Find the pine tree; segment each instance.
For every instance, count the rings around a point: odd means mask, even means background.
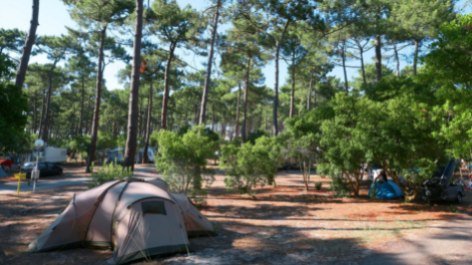
[[[73,40],[70,36],[63,36],[59,37],[49,36],[43,36],[37,41],[37,45],[40,53],[44,53],[47,55],[48,59],[53,60],[49,70],[48,81],[48,86],[46,99],[45,112],[41,138],[44,142],[48,142],[49,128],[50,121],[49,116],[50,111],[52,90],[53,80],[53,74],[58,62],[66,58],[67,55],[79,49]]]
[[[279,86],[279,64],[280,50],[289,25],[297,21],[302,21],[312,19],[314,6],[312,2],[307,0],[286,1],[280,0],[275,1],[271,0],[245,0],[243,1],[238,1],[237,4],[230,9],[236,19],[247,21],[247,24],[269,38],[275,51],[274,57],[275,63],[275,78],[274,87],[273,110],[273,131],[274,135],[278,135],[278,118],[277,114]]]
[[[150,31],[157,36],[162,43],[169,45],[167,62],[166,64],[164,82],[164,95],[161,114],[161,129],[167,129],[168,106],[170,91],[170,75],[172,63],[174,59],[174,52],[177,47],[185,47],[190,48],[190,45],[198,46],[201,45],[199,37],[206,26],[206,22],[201,18],[200,14],[189,6],[181,9],[175,0],[168,1],[166,0],[159,0],[154,2],[152,8],[154,12],[154,25],[150,26]]]
[[[32,16],[30,28],[26,39],[21,58],[16,75],[15,85],[21,88],[23,85],[32,49],[35,43],[36,37],[36,30],[38,25],[39,25],[38,21],[39,13],[39,0],[33,0],[32,12]]]
[[[135,6],[133,2],[128,0],[62,0],[63,2],[71,7],[70,13],[72,18],[77,22],[82,29],[82,32],[86,31],[99,35],[99,41],[97,70],[96,91],[94,108],[91,131],[91,142],[86,169],[86,173],[90,172],[90,168],[91,164],[94,159],[98,132],[100,109],[101,93],[104,64],[104,52],[107,33],[107,29],[115,24],[123,23],[129,14],[134,10]]]
[[[123,164],[123,168],[130,168],[134,170],[135,157],[136,151],[138,128],[138,110],[139,90],[141,58],[141,43],[143,24],[143,0],[136,0],[136,20],[134,33],[133,52],[133,58],[131,78],[129,102],[127,138],[126,143]]]

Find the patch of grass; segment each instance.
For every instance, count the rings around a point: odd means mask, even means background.
[[[449,210],[449,212],[454,213],[460,213],[460,212],[457,206],[453,205],[450,205]]]

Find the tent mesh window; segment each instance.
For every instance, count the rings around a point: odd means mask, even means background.
[[[141,203],[143,215],[148,214],[159,214],[166,215],[166,211],[165,206],[163,201],[147,201]]]

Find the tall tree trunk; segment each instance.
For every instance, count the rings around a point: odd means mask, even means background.
[[[364,60],[363,56],[364,52],[364,48],[360,43],[358,39],[355,39],[356,44],[359,50],[360,59],[361,65],[361,74],[362,72],[363,83],[366,84],[365,68],[364,64]]]
[[[277,113],[278,107],[278,102],[279,70],[279,62],[280,48],[284,38],[286,32],[290,22],[290,21],[291,20],[287,21],[285,25],[279,40],[276,42],[275,61],[275,75],[274,90],[273,111],[273,133],[276,137],[277,136],[279,131],[278,128],[278,117]]]
[[[70,134],[72,138],[75,138],[76,134],[75,121],[75,111],[77,110],[73,109],[73,113],[70,118],[71,122],[70,130]]]
[[[213,106],[211,106],[212,116],[212,125],[211,127],[213,132],[215,129],[215,124],[216,120],[215,111]]]
[[[290,102],[289,117],[292,118],[293,118],[294,112],[294,106],[295,88],[295,66],[294,68],[295,60],[295,54],[293,54],[292,59],[292,70],[291,87]]]
[[[398,52],[395,42],[393,45],[394,50],[394,54],[396,62],[396,76],[399,77],[400,75],[400,63],[398,53]]]
[[[174,53],[175,45],[173,42],[170,46],[170,48],[168,57],[165,70],[164,89],[163,101],[162,105],[161,116],[161,130],[166,130],[167,114],[167,109],[169,94],[169,88],[170,76],[169,78],[171,68],[171,64],[173,57]]]
[[[317,92],[315,88],[314,91],[314,102],[313,107],[316,108],[317,106]]]
[[[382,71],[381,52],[381,42],[380,35],[375,35],[375,56],[376,74],[376,81],[378,82],[381,80],[382,76]]]
[[[49,121],[49,116],[51,100],[52,90],[52,80],[53,72],[56,66],[57,62],[57,60],[55,60],[51,68],[50,69],[48,77],[48,87],[46,103],[46,107],[44,119],[44,125],[42,139],[46,144],[48,140],[48,135],[49,127],[48,129]]]
[[[37,126],[37,93],[35,93],[34,98],[34,105],[33,120],[32,133],[35,134],[37,129],[36,124]]]
[[[418,49],[419,43],[416,39],[414,42],[415,46],[414,54],[413,71],[413,75],[417,75],[417,69],[418,53]]]
[[[52,129],[53,113],[55,111],[51,110],[51,116],[50,114],[51,118],[47,121],[48,123],[47,130],[44,131],[46,132],[48,139],[51,135],[53,130]]]
[[[214,44],[217,33],[217,29],[219,16],[219,12],[220,4],[221,0],[217,0],[216,8],[214,16],[213,24],[213,28],[211,36],[209,54],[208,56],[207,69],[202,98],[201,104],[199,121],[199,125],[201,125],[206,122],[205,121],[206,109],[209,87],[210,89],[210,81],[212,65],[214,50]]]
[[[239,135],[239,123],[240,117],[239,119],[240,113],[240,107],[241,89],[241,85],[238,81],[238,94],[237,103],[236,118],[235,135],[235,137],[238,137]]]
[[[246,141],[247,118],[247,106],[248,102],[249,82],[249,76],[251,64],[251,58],[248,58],[248,62],[246,68],[245,78],[244,93],[244,101],[243,114],[242,133],[242,143],[245,143]]]
[[[82,83],[81,100],[81,109],[79,119],[79,123],[78,132],[82,137],[83,133],[82,126],[83,125],[84,107],[84,103],[85,91],[84,76],[82,79]]]
[[[223,139],[225,139],[226,133],[226,124],[227,126],[226,112],[223,112],[223,124],[221,128],[221,134],[223,137]]]
[[[131,80],[131,88],[129,100],[128,125],[128,130],[125,153],[124,154],[124,158],[123,167],[131,168],[131,170],[134,170],[135,155],[136,151],[138,112],[139,88],[139,82],[141,59],[141,45],[143,21],[143,0],[135,0],[136,4],[136,18],[133,51],[133,60]]]
[[[37,26],[39,25],[38,21],[39,13],[39,0],[33,0],[32,13],[32,19],[30,23],[30,28],[28,34],[22,53],[22,55],[16,76],[15,83],[16,86],[22,87],[25,79],[26,72],[28,67],[29,59],[31,54],[32,48],[35,42]]]
[[[88,113],[87,113],[90,108],[90,99],[89,97],[86,101],[86,106],[84,110],[84,121],[85,123],[83,129],[84,133],[81,135],[86,134],[90,135],[90,130],[89,126],[91,125],[91,118],[89,123],[89,120]]]
[[[312,69],[310,73],[310,78],[308,91],[307,100],[307,110],[309,111],[311,107],[310,105],[311,103],[312,86],[314,72]]]
[[[43,89],[42,94],[42,103],[40,117],[39,129],[38,135],[38,139],[41,138],[42,132],[44,125],[44,120],[46,100],[46,89]]]
[[[90,173],[90,169],[91,165],[94,160],[94,158],[96,147],[97,138],[99,122],[100,106],[101,95],[102,79],[103,72],[102,70],[102,66],[104,58],[104,44],[106,37],[107,24],[101,31],[101,37],[100,42],[98,63],[97,74],[96,86],[95,103],[93,114],[91,129],[90,133],[91,135],[91,143],[87,161],[86,168],[86,173]]]
[[[45,92],[43,88],[41,95],[42,93],[42,98],[41,109],[39,117],[39,123],[37,137],[40,138],[42,130],[43,124],[44,109],[45,103]]]
[[[349,88],[347,76],[346,67],[345,60],[346,62],[345,49],[345,44],[343,44],[342,53],[341,53],[343,68],[344,78],[345,88],[347,93],[349,91],[348,87]]]
[[[363,83],[366,84],[366,79],[365,68],[363,55],[364,51],[362,46],[359,44],[358,44],[360,52],[361,69],[362,73]]]
[[[152,100],[153,92],[152,81],[151,79],[149,92],[148,107],[147,119],[146,128],[146,134],[144,146],[143,155],[143,163],[147,163],[149,159],[147,153],[148,155],[149,142],[151,130],[151,126],[152,108]]]
[[[262,127],[263,121],[263,107],[261,103],[260,106],[259,116],[261,117],[259,117],[260,119],[259,118],[258,130]]]
[[[143,102],[142,98],[140,101],[138,98],[139,104],[140,102],[138,109],[138,135],[142,135],[143,130],[142,125],[143,127],[143,120],[144,116],[143,107]]]

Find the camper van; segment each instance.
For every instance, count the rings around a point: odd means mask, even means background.
[[[58,163],[67,161],[67,149],[64,148],[48,147],[46,148],[45,149],[44,154],[42,158],[42,161],[47,162]]]
[[[39,152],[39,161],[44,162],[59,163],[68,161],[67,160],[67,150],[66,148],[46,147],[44,150]],[[26,162],[32,161],[36,161],[36,157],[38,154],[38,152],[34,152],[26,158]]]

